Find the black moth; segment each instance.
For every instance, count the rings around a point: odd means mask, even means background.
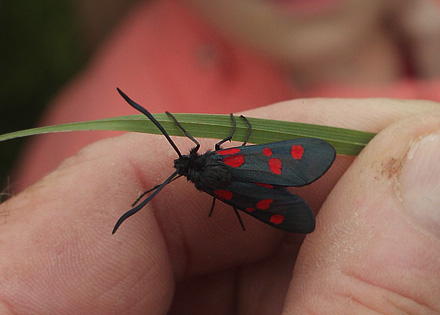
[[[237,210],[244,212],[265,223],[284,231],[300,233],[311,233],[315,227],[315,220],[314,215],[307,202],[298,196],[291,193],[285,188],[291,186],[299,187],[310,184],[323,175],[333,163],[336,153],[334,148],[324,140],[313,138],[304,138],[277,142],[260,145],[246,145],[251,132],[251,125],[245,117],[240,116],[248,125],[248,134],[242,145],[238,147],[221,149],[221,145],[232,138],[236,128],[235,117],[231,114],[233,125],[230,135],[215,145],[215,151],[208,151],[202,155],[198,153],[200,145],[197,140],[189,134],[170,112],[166,112],[187,137],[196,144],[187,155],[182,155],[177,147],[168,134],[156,119],[144,108],[129,98],[125,93],[118,89],[122,97],[133,107],[149,118],[159,129],[177,153],[178,158],[173,161],[176,171],[172,174],[162,183],[143,193],[135,202],[132,209],[125,213],[117,222],[112,233],[115,233],[123,221],[140,210],[168,184],[172,181],[182,176],[193,182],[196,188],[213,196],[210,216],[214,208],[215,200],[219,199],[233,208],[244,230],[244,226]],[[137,205],[137,203],[149,192],[153,193]]]

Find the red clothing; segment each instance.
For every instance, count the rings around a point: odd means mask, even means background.
[[[117,86],[152,112],[176,112],[231,113],[257,107],[288,99],[303,97],[372,97],[421,98],[440,101],[440,81],[431,83],[404,81],[380,88],[352,88],[345,86],[321,87],[306,93],[298,93],[285,74],[275,65],[241,44],[228,41],[207,25],[180,1],[171,0],[143,3],[134,9],[82,73],[56,99],[41,124],[45,125],[87,120],[130,114],[136,114],[116,93]],[[76,152],[86,144],[116,134],[111,132],[89,132],[81,134],[75,133],[53,134],[35,137],[30,145],[18,170],[18,191],[27,186],[55,168],[62,160]]]

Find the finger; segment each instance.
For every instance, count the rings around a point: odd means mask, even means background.
[[[390,314],[432,314],[440,312],[440,241],[440,200],[438,196],[440,189],[440,111],[435,111],[401,120],[383,131],[369,144],[338,183],[323,206],[318,217],[318,230],[304,242],[298,259],[285,310],[295,314],[310,311],[337,314],[347,313],[356,314],[371,312]]]
[[[164,242],[159,229],[155,226],[133,238],[124,239],[112,237],[111,228],[117,213],[131,204],[128,200],[133,194],[133,185],[138,179],[131,166],[130,153],[136,147],[128,136],[101,141],[84,149],[80,153],[64,162],[58,169],[7,202],[1,205],[0,212],[8,213],[0,230],[0,301],[13,313],[26,313],[30,310],[37,314],[70,314],[87,313],[106,314],[137,313],[152,306],[160,313],[165,313],[173,288],[173,277]],[[149,282],[153,291],[145,294],[145,281]]]
[[[242,232],[229,208],[219,203],[213,218],[206,219],[211,200],[183,181],[172,183],[142,211],[125,223],[114,237],[110,234],[116,219],[125,211],[140,192],[155,185],[172,172],[172,160],[176,155],[162,137],[131,134],[97,143],[85,149],[78,155],[65,162],[60,168],[32,187],[1,206],[2,213],[10,213],[0,231],[1,300],[17,311],[31,309],[44,313],[48,309],[61,313],[93,309],[109,314],[131,310],[166,310],[173,295],[174,280],[187,276],[209,273],[259,260],[270,255],[280,245],[283,234],[249,218],[244,218],[247,229],[246,233]],[[379,129],[394,119],[431,108],[431,103],[414,103],[412,107],[396,102],[388,107],[383,104],[375,106],[378,112],[371,120],[362,120],[366,115],[363,109],[369,104],[364,101],[309,101],[307,108],[302,100],[266,108],[268,117],[344,126],[340,112],[351,112],[347,128],[357,121],[360,129]],[[317,192],[310,196],[323,200],[326,188],[317,183]],[[188,140],[180,139],[177,143],[184,153],[189,151]],[[264,115],[264,110],[255,111],[255,116]],[[340,174],[335,173],[332,178],[335,182]],[[347,166],[335,167],[342,170]]]

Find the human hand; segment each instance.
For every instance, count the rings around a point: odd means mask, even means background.
[[[440,114],[438,105],[430,102],[385,100],[333,100],[319,99],[290,101],[246,112],[246,116],[317,123],[376,132],[383,130],[356,159],[340,156],[327,174],[313,185],[295,190],[317,210],[327,196],[317,218],[317,230],[303,241],[301,236],[281,232],[243,215],[246,232],[242,231],[231,208],[218,202],[212,218],[207,218],[211,199],[183,180],[173,182],[139,213],[127,220],[113,237],[111,231],[117,219],[128,209],[138,193],[159,183],[171,172],[175,153],[162,136],[131,134],[96,142],[66,161],[55,171],[21,193],[1,205],[0,211],[6,219],[0,228],[0,313],[39,314],[142,314],[186,313],[197,314],[268,314],[291,313],[360,314],[368,312],[430,314],[439,312],[440,280],[440,214],[437,210],[440,166],[438,160]],[[175,138],[183,153],[193,144],[186,139]],[[202,140],[202,148],[211,148],[216,140]]]

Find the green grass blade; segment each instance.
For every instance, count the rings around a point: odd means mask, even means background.
[[[338,154],[349,155],[357,155],[368,142],[374,137],[373,133],[334,127],[254,118],[248,118],[252,125],[252,132],[249,143],[260,144],[289,139],[307,137],[319,138],[325,140],[334,146]],[[102,130],[113,130],[133,132],[139,132],[159,134],[157,127],[142,115],[131,115],[91,121],[73,123],[35,128],[0,135],[0,141],[8,140],[21,137],[56,132]],[[229,115],[187,114],[175,114],[175,116],[187,130],[191,134],[195,137],[221,139],[230,133],[232,124]],[[171,136],[183,136],[183,134],[166,114],[155,114],[154,116],[164,127]],[[232,140],[243,141],[247,132],[247,125],[243,120],[237,117],[237,129]]]

